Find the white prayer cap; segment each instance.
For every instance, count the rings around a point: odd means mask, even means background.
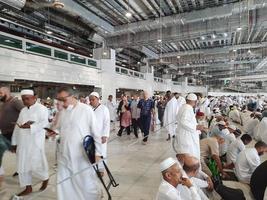
[[[226,123],[223,121],[219,121],[217,124],[219,125],[226,126]]]
[[[233,130],[236,130],[236,126],[231,124],[232,125],[230,125],[227,127]]]
[[[196,101],[197,100],[197,96],[193,93],[189,93],[186,98],[187,100]]]
[[[29,95],[34,96],[34,91],[29,89],[25,89],[21,90],[21,96],[25,95]]]
[[[170,157],[166,159],[160,163],[160,171],[162,172],[169,168],[175,164],[177,164],[176,160],[174,160],[174,159]]]
[[[98,98],[99,100],[100,96],[99,93],[95,92],[93,92],[88,96],[94,96]]]

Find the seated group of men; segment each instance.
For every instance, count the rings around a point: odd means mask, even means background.
[[[207,134],[207,136],[200,140],[200,162],[197,158],[190,156],[186,156],[181,166],[178,162],[171,158],[164,160],[161,164],[161,169],[163,180],[160,186],[157,198],[158,200],[199,199],[208,199],[209,193],[213,188],[213,185],[211,179],[216,173],[220,174],[222,179],[227,180],[235,180],[243,183],[250,184],[251,190],[254,196],[258,200],[262,200],[267,183],[267,178],[265,181],[263,177],[267,175],[267,161],[261,164],[260,156],[267,152],[267,144],[262,141],[257,141],[254,147],[246,148],[246,146],[252,141],[252,137],[248,134],[242,134],[240,130],[233,125],[227,125],[222,118],[218,117],[217,121]],[[216,169],[211,169],[211,162],[212,160],[215,164]]]

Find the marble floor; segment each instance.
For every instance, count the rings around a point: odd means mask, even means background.
[[[141,139],[135,139],[133,135],[130,136],[124,135],[121,138],[117,137],[115,132],[112,133],[110,139],[108,147],[108,158],[109,156],[108,164],[116,180],[120,185],[115,188],[111,188],[112,199],[117,200],[152,200],[156,197],[157,190],[161,180],[159,169],[159,163],[166,158],[170,156],[176,157],[172,150],[171,143],[166,141],[166,131],[157,127],[155,132],[150,134],[148,145],[141,145]],[[50,168],[50,180],[48,188],[42,192],[35,192],[23,199],[28,200],[49,200],[56,199],[56,181],[55,174],[56,172],[54,167],[55,161],[55,141],[48,141],[46,143],[46,150]],[[8,152],[5,154],[3,163],[6,174],[5,184],[6,186],[6,190],[0,193],[0,200],[5,200],[12,199],[12,196],[21,190],[18,183],[18,179],[12,177],[13,172],[15,172],[15,155]],[[243,189],[246,196],[247,200],[252,199],[249,191],[249,187],[245,185],[233,182],[225,182],[229,186]],[[34,191],[38,191],[40,184],[36,179],[34,182]],[[104,199],[107,199],[105,194],[104,192]]]

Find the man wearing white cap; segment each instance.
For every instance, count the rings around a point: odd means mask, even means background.
[[[200,131],[204,129],[203,125],[197,125],[196,116],[195,118],[194,108],[196,104],[197,98],[196,94],[191,93],[187,95],[186,100],[186,104],[182,105],[177,115],[177,132],[175,140],[174,150],[176,151],[178,160],[182,162],[183,158],[185,154],[189,154],[196,157],[196,158],[200,159],[200,158],[199,135],[197,131],[197,130],[201,130]]]
[[[57,100],[63,103],[63,109],[59,119],[59,127],[60,143],[59,147],[57,179],[59,183],[57,186],[57,200],[72,200],[76,199],[83,200],[101,200],[101,187],[97,177],[93,168],[85,154],[83,149],[82,142],[85,136],[89,135],[94,138],[95,148],[95,159],[97,163],[101,158],[102,153],[101,140],[101,134],[96,131],[96,118],[94,112],[91,107],[85,104],[78,102],[74,95],[74,91],[68,87],[61,87],[57,93]],[[72,174],[77,173],[76,176]]]
[[[96,124],[96,130],[101,136],[102,155],[105,160],[107,156],[107,143],[110,133],[110,116],[108,108],[105,105],[101,104],[100,103],[100,97],[98,93],[96,92],[92,92],[89,96],[90,105],[91,105],[95,114],[97,123]]]
[[[21,188],[26,186],[25,190],[18,194],[18,196],[23,196],[28,194],[32,192],[32,175],[42,180],[43,182],[40,190],[46,189],[48,182],[49,175],[48,174],[48,165],[45,153],[45,132],[44,127],[48,126],[48,112],[47,108],[36,101],[33,90],[26,89],[21,91],[21,95],[23,103],[25,106],[21,111],[18,118],[12,137],[12,145],[15,146],[17,157],[17,171],[19,175],[19,180]]]
[[[170,158],[165,159],[160,165],[160,170],[162,174],[163,178],[163,179],[159,187],[159,190],[157,195],[156,200],[181,200],[183,199],[180,194],[179,190],[177,190],[178,184],[182,184],[189,188],[190,192],[190,196],[189,196],[185,199],[195,200],[199,200],[201,199],[197,192],[196,188],[195,188],[190,180],[190,179],[182,177],[182,169],[174,159],[170,157]]]

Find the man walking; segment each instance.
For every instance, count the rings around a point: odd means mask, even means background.
[[[0,110],[0,189],[1,191],[1,186],[4,178],[3,174],[4,174],[3,168],[1,166],[4,153],[7,150],[11,150],[11,140],[16,121],[17,121],[19,114],[21,110],[24,106],[22,102],[18,99],[14,97],[12,97],[9,88],[5,87],[1,87],[0,90],[0,101],[3,103]]]
[[[48,126],[48,112],[47,108],[36,101],[33,90],[26,89],[21,91],[21,95],[23,103],[25,106],[21,111],[18,118],[14,132],[12,136],[12,145],[15,146],[17,157],[17,171],[19,175],[19,181],[21,187],[26,187],[25,190],[18,194],[18,196],[24,196],[30,194],[32,191],[32,175],[42,180],[43,182],[40,190],[46,189],[48,182],[49,175],[48,174],[48,165],[45,153],[45,132],[44,127]]]
[[[102,153],[101,138],[101,134],[96,131],[96,118],[94,112],[91,107],[85,104],[78,102],[74,96],[74,92],[71,88],[63,87],[58,90],[57,96],[57,100],[63,102],[63,108],[59,121],[59,134],[61,138],[59,147],[60,151],[58,155],[58,167],[57,178],[59,183],[57,186],[58,200],[72,200],[76,199],[83,200],[101,200],[101,187],[97,177],[93,168],[85,154],[83,149],[82,142],[85,136],[89,135],[94,138],[96,150],[95,155],[96,162],[98,162]],[[77,173],[76,176],[72,174]]]
[[[138,108],[142,109],[141,110],[140,117],[140,124],[142,132],[144,133],[143,144],[146,145],[147,143],[149,132],[151,121],[151,115],[154,115],[154,102],[153,100],[149,98],[149,95],[147,91],[144,91],[143,95],[143,99],[140,100],[138,104]]]

